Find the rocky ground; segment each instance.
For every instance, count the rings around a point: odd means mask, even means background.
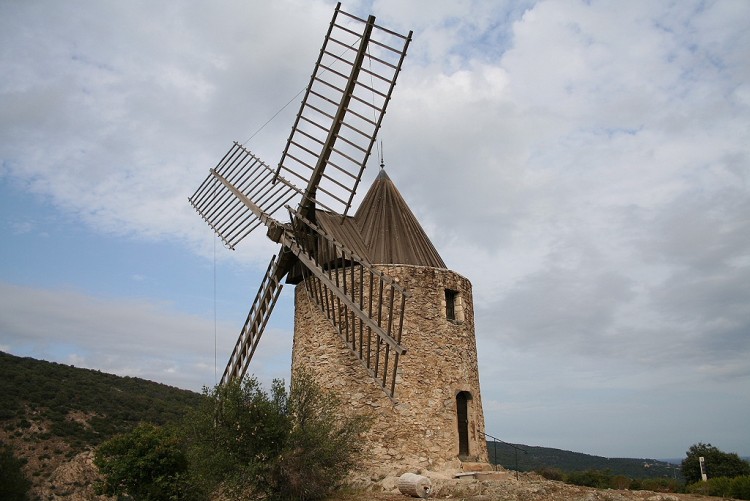
[[[537,474],[529,473],[516,474],[508,471],[493,473],[478,473],[476,477],[454,478],[454,472],[425,472],[419,473],[430,478],[432,489],[429,499],[446,499],[472,501],[690,501],[707,501],[718,499],[703,496],[645,491],[603,490],[569,485],[562,482],[547,480]],[[85,501],[115,499],[95,495],[92,486],[99,475],[93,463],[93,452],[86,452],[77,455],[70,460],[59,463],[45,479],[37,478],[31,494],[31,499],[50,500]],[[353,486],[332,497],[330,501],[353,501],[358,500],[385,501],[406,501],[413,498],[400,493],[398,489],[398,476],[388,476],[377,480],[358,477],[352,477]]]
[[[547,480],[537,474],[529,473],[516,474],[512,472],[505,472],[494,475],[487,475],[483,478],[468,477],[457,479],[443,473],[423,472],[422,474],[430,478],[432,485],[430,499],[447,499],[473,501],[633,501],[707,501],[715,498],[685,494],[661,493],[646,491],[602,490],[571,485],[556,481]],[[370,485],[366,489],[343,493],[333,498],[337,501],[369,500],[376,501],[402,501],[413,499],[400,493],[398,489],[398,477],[387,477]]]

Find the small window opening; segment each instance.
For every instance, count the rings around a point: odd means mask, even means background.
[[[457,292],[449,289],[445,289],[446,316],[450,320],[455,320],[456,316],[455,309]]]
[[[447,319],[452,321],[463,322],[463,309],[460,292],[449,289],[445,289],[445,314]]]

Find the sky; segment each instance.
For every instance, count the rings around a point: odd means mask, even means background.
[[[487,432],[507,442],[552,447],[611,457],[682,457],[692,444],[707,441],[727,452],[750,455],[750,87],[750,1],[459,1],[347,0],[342,9],[400,32],[415,32],[380,133],[387,171],[449,266],[472,281],[482,397]],[[273,166],[278,162],[336,3],[328,0],[226,1],[1,1],[0,17],[0,351],[152,380],[197,391],[219,379],[275,246],[258,230],[230,252],[186,201],[236,139]],[[263,382],[289,377],[293,320],[292,287],[286,287],[249,369]],[[376,153],[370,161],[355,206],[378,171]]]

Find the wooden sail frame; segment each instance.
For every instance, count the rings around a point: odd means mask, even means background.
[[[188,201],[231,250],[260,225],[265,225],[272,240],[281,244],[281,252],[271,260],[228,362],[221,380],[222,384],[244,376],[282,289],[282,280],[294,268],[301,268],[306,290],[315,303],[373,379],[390,398],[394,399],[399,357],[407,352],[401,342],[408,292],[314,223],[316,210],[324,209],[346,218],[374,143],[404,59],[412,34],[402,35],[377,25],[374,16],[362,19],[340,10],[340,2],[336,8],[303,100],[277,168],[273,169],[239,143],[234,143]],[[284,224],[273,217],[283,206],[288,209],[292,223]]]

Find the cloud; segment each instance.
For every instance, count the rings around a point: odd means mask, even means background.
[[[272,23],[246,23],[250,19],[270,17],[296,24],[296,36],[307,36],[322,30],[330,13],[316,3],[303,10],[287,12],[279,6],[231,4],[232,11],[190,3],[162,6],[160,15],[143,16],[143,5],[120,6],[97,4],[84,9],[43,3],[4,8],[3,32],[17,34],[5,39],[2,59],[6,77],[0,89],[3,129],[0,146],[3,162],[0,173],[22,181],[27,189],[51,198],[52,202],[102,232],[182,239],[197,247],[204,230],[186,200],[235,139],[244,141],[248,130],[263,123],[283,100],[243,99],[247,95],[261,96],[271,91],[291,96],[307,83],[301,60],[309,69],[313,51],[297,45]],[[272,164],[281,148],[279,144],[265,159]],[[102,23],[100,19],[118,19],[117,24]]]
[[[491,429],[526,425],[532,433],[555,435],[555,424],[541,418],[532,424],[528,413],[560,416],[572,435],[583,414],[602,416],[601,423],[630,406],[648,413],[665,393],[694,401],[725,390],[732,400],[748,387],[749,276],[750,68],[744,48],[750,46],[750,3],[744,1],[657,3],[418,1],[358,1],[344,7],[363,16],[374,10],[381,25],[415,32],[381,131],[387,170],[450,267],[473,281],[483,389]],[[205,225],[185,201],[235,139],[243,141],[306,85],[334,4],[288,0],[265,4],[230,2],[208,7],[198,2],[151,4],[64,6],[53,3],[6,3],[0,6],[0,61],[5,73],[0,85],[0,180],[49,201],[75,223],[90,226],[99,234],[184,243],[185,252],[211,258],[213,248]],[[80,348],[61,352],[141,374],[136,356],[147,357],[166,374],[184,374],[184,364],[199,364],[196,329],[212,331],[211,322],[176,313],[169,305],[98,299],[66,290],[20,289],[18,310],[34,318],[33,300],[49,306],[47,328],[79,347],[100,346],[94,357]],[[271,166],[278,160],[299,103],[293,102],[248,145]],[[157,346],[169,346],[170,357],[122,345],[119,326],[129,309],[137,313],[139,330],[171,332]],[[219,266],[243,264],[263,270],[275,248],[260,231],[243,242],[236,253],[218,253]],[[56,347],[18,313],[7,313],[25,343]],[[282,328],[268,339],[266,364],[289,367],[283,347],[288,331]],[[37,231],[34,219],[9,211],[7,228],[14,234]],[[687,405],[671,400],[659,408],[679,417],[689,414]],[[113,331],[111,351],[125,353],[116,360],[94,333]],[[363,193],[376,172],[371,162],[361,186]],[[724,405],[744,417],[747,407]],[[232,347],[233,334],[218,346]],[[680,383],[696,389],[679,393]],[[499,420],[516,416],[514,425]]]
[[[0,346],[14,354],[61,362],[125,376],[139,377],[197,391],[214,383],[214,351],[217,346],[217,378],[221,377],[229,352],[233,346],[239,327],[222,322],[215,324],[209,319],[176,311],[170,305],[141,300],[105,299],[70,290],[45,289],[0,283]],[[292,333],[271,328],[266,332],[262,341],[264,356],[255,360],[250,370],[262,381],[269,383],[272,378],[283,378],[288,369]],[[288,359],[285,366],[278,362]]]

